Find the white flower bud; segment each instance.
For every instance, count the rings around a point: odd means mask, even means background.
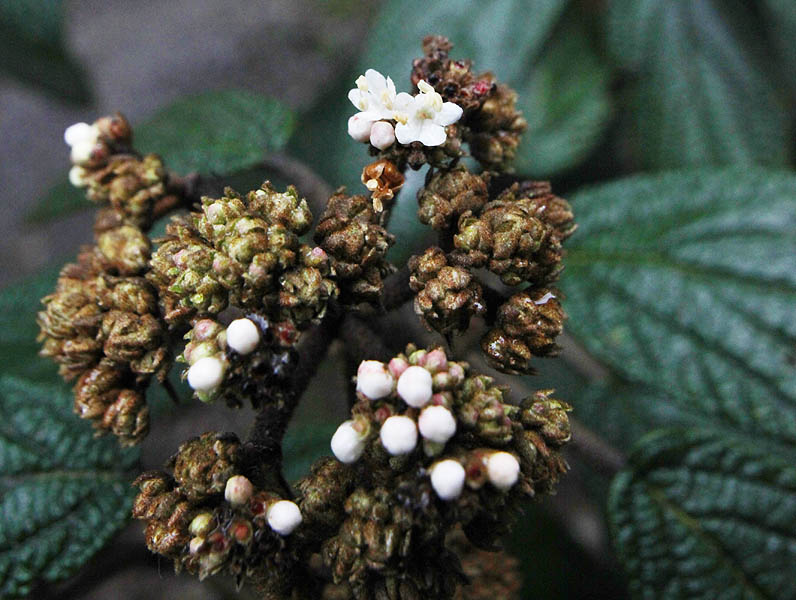
[[[260,331],[256,324],[251,320],[247,318],[242,318],[232,321],[226,330],[226,341],[228,346],[233,350],[242,355],[250,354],[256,348],[260,341]]]
[[[348,123],[348,134],[355,140],[359,142],[368,142],[370,137],[373,122],[364,118],[358,113],[349,118]]]
[[[456,433],[456,421],[451,411],[443,406],[428,406],[422,410],[418,420],[418,427],[421,435],[430,441],[442,444],[446,443]]]
[[[75,164],[82,164],[87,162],[90,160],[95,144],[90,142],[82,142],[77,143],[71,147],[70,158],[71,162]]]
[[[458,461],[451,459],[446,459],[432,465],[430,472],[431,484],[438,496],[443,500],[448,501],[458,498],[462,492],[465,480],[465,471],[462,465]]]
[[[287,500],[281,500],[269,506],[266,516],[269,526],[277,533],[283,536],[289,535],[299,526],[302,521],[302,516],[299,508],[294,502]]]
[[[78,165],[74,165],[70,170],[68,175],[69,179],[71,185],[78,188],[85,187],[87,184],[86,178],[87,172],[84,168]]]
[[[241,475],[236,475],[229,478],[226,483],[225,490],[225,499],[234,506],[242,506],[248,503],[254,492],[254,488],[249,479]]]
[[[198,392],[209,392],[215,389],[223,380],[225,368],[224,364],[218,357],[212,356],[206,356],[198,360],[188,369],[187,380],[190,387]]]
[[[371,360],[361,362],[357,372],[357,390],[370,399],[379,399],[388,396],[392,391],[395,381],[385,365],[379,361]]]
[[[337,459],[346,464],[349,464],[357,461],[364,451],[366,438],[355,428],[353,420],[347,420],[338,427],[331,440],[331,449]]]
[[[379,150],[383,150],[391,146],[395,141],[395,134],[393,126],[389,123],[385,121],[379,121],[374,123],[370,132],[370,144],[379,149]]]
[[[517,482],[520,470],[520,466],[516,457],[510,453],[501,451],[493,453],[487,460],[487,472],[489,480],[494,486],[502,490],[508,490]]]
[[[90,145],[94,145],[98,139],[99,131],[97,127],[84,122],[78,122],[66,128],[64,132],[64,140],[68,146],[73,146],[82,143],[89,143]]]
[[[404,416],[390,416],[383,424],[380,431],[380,438],[382,444],[389,454],[394,455],[406,454],[414,450],[417,444],[417,428],[415,423],[411,418]]]
[[[419,408],[428,403],[432,396],[432,376],[425,368],[418,366],[409,366],[401,375],[397,384],[397,391],[399,396],[410,406]]]

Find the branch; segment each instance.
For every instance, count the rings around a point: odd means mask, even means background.
[[[614,475],[626,466],[627,458],[623,452],[613,446],[603,438],[577,420],[570,417],[572,436],[570,446],[574,452],[592,466],[601,474],[609,477]]]

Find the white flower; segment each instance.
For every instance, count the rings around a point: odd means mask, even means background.
[[[188,371],[187,378],[188,383],[191,388],[199,392],[209,392],[217,388],[223,379],[225,368],[224,363],[218,358],[214,356],[207,356],[200,359],[193,364]]]
[[[385,121],[378,121],[372,125],[369,137],[370,144],[380,150],[383,150],[391,146],[395,141],[395,132],[393,126],[389,123]]]
[[[373,400],[383,398],[391,393],[395,382],[385,364],[374,360],[360,362],[357,373],[357,390],[368,398]]]
[[[418,408],[422,407],[430,401],[433,392],[432,389],[432,377],[430,373],[422,367],[414,365],[407,368],[398,379],[397,390],[398,395],[410,406]]]
[[[397,95],[395,85],[391,78],[385,76],[373,69],[368,69],[363,76],[358,77],[355,83],[357,87],[349,91],[348,98],[359,111],[362,119],[372,122],[384,119],[392,119]]]
[[[227,501],[234,506],[242,506],[248,503],[252,496],[254,491],[253,486],[249,479],[241,475],[236,475],[229,478],[226,483],[224,496]]]
[[[395,131],[398,142],[405,145],[417,141],[426,146],[438,146],[444,143],[446,139],[445,127],[459,120],[463,111],[461,107],[452,102],[443,102],[441,95],[436,92],[433,87],[426,82],[421,80],[418,84],[420,93],[413,98],[407,94],[399,94],[393,103],[396,108],[392,116],[397,122]]]
[[[465,480],[465,471],[462,465],[458,461],[451,459],[446,459],[432,465],[430,472],[431,483],[434,490],[441,499],[447,501],[458,498],[462,492]]]
[[[340,462],[349,464],[357,461],[362,454],[365,448],[366,436],[364,436],[355,428],[353,420],[347,420],[338,427],[331,440],[331,450]]]
[[[242,355],[250,354],[256,348],[260,341],[260,334],[259,329],[253,321],[247,318],[240,318],[232,321],[226,330],[226,341],[228,346],[233,350]]]
[[[444,444],[456,433],[456,421],[451,411],[443,406],[434,405],[425,407],[418,418],[418,427],[421,435],[426,439],[440,444]]]
[[[517,482],[520,469],[519,463],[515,456],[507,452],[494,452],[487,460],[487,472],[489,480],[494,486],[502,490],[508,490]]]
[[[385,420],[380,431],[380,437],[383,447],[392,455],[408,454],[417,446],[417,429],[415,423],[411,418],[404,416],[391,416]]]
[[[266,518],[270,527],[277,533],[283,536],[289,535],[299,526],[303,519],[299,508],[294,502],[287,500],[281,500],[271,505],[267,508]]]

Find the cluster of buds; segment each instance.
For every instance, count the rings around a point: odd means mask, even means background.
[[[472,269],[485,268],[499,276],[507,286],[529,285],[524,291],[514,295],[497,308],[497,324],[482,338],[482,348],[493,367],[508,373],[533,373],[531,358],[554,355],[557,351],[555,339],[562,329],[565,316],[552,286],[562,269],[562,243],[575,229],[571,208],[566,201],[554,195],[547,182],[527,182],[514,184],[501,192],[494,200],[488,201],[487,177],[470,173],[463,167],[435,172],[418,195],[420,218],[451,239],[453,250],[446,255],[440,248],[432,248],[410,260],[412,289],[416,292],[415,311],[429,327],[446,336],[467,329],[471,316],[484,314],[486,307]]]
[[[509,401],[507,389],[495,385],[490,377],[471,373],[466,363],[449,361],[443,349],[421,350],[411,346],[387,363],[364,361],[357,372],[357,397],[350,420],[342,423],[332,438],[331,448],[338,460],[355,471],[357,488],[345,499],[345,515],[337,533],[324,543],[324,557],[337,582],[347,581],[357,598],[369,598],[397,574],[413,583],[412,594],[395,597],[450,598],[449,572],[433,567],[434,576],[427,574],[428,564],[415,564],[416,556],[446,557],[445,535],[460,524],[472,542],[486,548],[507,528],[510,514],[523,497],[551,492],[560,474],[567,469],[559,450],[570,438],[567,404],[552,398],[550,390],[540,391],[516,404]]]
[[[169,194],[169,178],[160,158],[153,154],[141,156],[132,149],[132,130],[126,119],[120,114],[108,117],[103,117],[91,124],[78,122],[65,130],[64,139],[71,149],[70,157],[73,164],[69,174],[70,181],[74,186],[85,189],[88,199],[104,207],[97,221],[107,224],[131,224],[145,230],[151,226],[154,206]]]
[[[324,251],[300,243],[299,236],[307,232],[312,222],[312,215],[306,203],[291,185],[285,192],[277,192],[267,181],[260,189],[251,192],[244,198],[228,187],[221,199],[203,198],[201,211],[186,218],[175,218],[167,229],[168,236],[152,257],[150,279],[158,288],[166,320],[174,324],[184,323],[195,317],[214,316],[230,305],[244,309],[262,311],[274,320],[292,320],[299,329],[323,318],[328,300],[336,296],[338,288],[330,278],[332,271],[331,262]]]
[[[184,375],[198,398],[205,402],[223,400],[231,407],[239,407],[248,400],[254,408],[259,408],[264,402],[277,403],[282,402],[289,389],[290,378],[296,365],[296,352],[294,348],[299,333],[290,321],[273,323],[255,313],[234,320],[225,327],[215,320],[207,318],[198,320],[184,338],[188,340],[182,355],[177,359],[189,365]]]
[[[133,516],[146,522],[146,542],[150,550],[173,560],[176,569],[198,574],[201,579],[222,571],[232,574],[240,583],[245,577],[266,587],[282,585],[283,579],[280,575],[291,571],[296,563],[295,551],[289,538],[302,523],[302,514],[297,504],[280,497],[279,493],[257,488],[253,482],[241,472],[241,446],[235,434],[207,433],[183,444],[170,462],[173,475],[163,472],[144,473],[134,482],[140,490],[133,507]]]
[[[138,442],[148,432],[148,412],[143,393],[152,376],[164,377],[170,364],[164,325],[158,317],[156,291],[141,277],[111,276],[104,271],[105,260],[99,249],[91,248],[81,253],[76,264],[68,264],[62,269],[54,293],[42,299],[45,306],[37,318],[41,332],[39,338],[43,343],[41,354],[59,362],[61,375],[67,380],[79,377],[75,390],[75,411],[84,418],[91,419],[98,430],[114,432],[125,445]]]
[[[382,223],[385,215],[375,209],[369,199],[361,195],[347,196],[342,188],[331,196],[315,230],[315,241],[333,259],[337,283],[340,289],[340,303],[347,308],[379,307],[383,286],[383,278],[392,271],[384,256],[395,240],[394,236],[387,232]]]

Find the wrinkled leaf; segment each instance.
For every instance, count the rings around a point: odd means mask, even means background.
[[[562,284],[566,297],[569,330],[601,361],[627,380],[651,389],[648,401],[663,396],[677,408],[731,430],[792,446],[796,441],[796,370],[794,366],[796,339],[796,175],[755,170],[731,170],[697,171],[633,178],[583,191],[573,199],[580,229],[572,239]]]
[[[138,457],[138,450],[121,450],[114,438],[95,439],[88,424],[79,420],[71,411],[71,399],[56,388],[37,385],[18,379],[5,378],[0,381],[0,594],[4,598],[26,595],[37,580],[55,581],[69,576],[96,553],[128,519],[134,492],[128,476]]]
[[[293,115],[281,102],[244,90],[226,90],[210,92],[180,99],[159,112],[145,123],[135,129],[135,145],[141,152],[154,152],[161,155],[169,169],[182,174],[195,171],[202,173],[229,174],[252,166],[262,160],[266,154],[277,151],[283,147],[292,133],[294,125]]]
[[[648,168],[666,168],[712,164],[755,164],[782,165],[788,161],[789,119],[784,101],[768,75],[768,60],[761,33],[755,30],[755,17],[749,4],[734,0],[723,2],[716,0],[612,0],[607,21],[609,44],[619,62],[634,72],[637,78],[628,96],[632,127],[629,137],[642,164]]]
[[[621,473],[614,481],[609,500],[610,520],[620,559],[628,571],[631,594],[640,598],[796,598],[796,578],[792,567],[796,562],[796,469],[792,460],[769,453],[764,444],[748,443],[720,432],[676,429],[660,431],[645,438],[631,458],[632,469]]]
[[[3,365],[2,373],[28,378],[39,381],[44,380],[57,381],[57,367],[52,361],[38,356],[40,345],[36,340],[39,330],[36,321],[36,314],[42,308],[40,299],[54,291],[59,269],[50,268],[31,278],[13,283],[0,291],[0,359]]]
[[[84,104],[90,100],[91,94],[83,71],[70,56],[64,45],[62,29],[63,17],[63,3],[59,0],[14,0],[0,3],[0,71],[69,102]]]

